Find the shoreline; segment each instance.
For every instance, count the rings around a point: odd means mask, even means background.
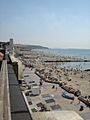
[[[68,86],[73,88],[72,90],[74,89],[75,91],[79,90],[81,91],[81,95],[84,96],[89,96],[90,94],[90,71],[80,70],[80,65],[79,67],[67,69],[66,67],[62,68],[62,66],[64,63],[62,62],[59,64],[55,62],[45,62],[46,58],[48,60],[53,59],[57,59],[57,57],[43,54],[44,53],[38,53],[34,51],[34,52],[31,51],[28,53],[25,51],[19,59],[21,60],[23,65],[26,67],[27,67],[32,71],[37,69],[41,71],[41,74],[44,78],[45,76],[47,81],[48,79],[48,77],[51,81],[58,82],[62,82]],[[71,57],[63,57],[60,59],[64,59],[64,60],[69,58]],[[78,58],[74,58],[75,60]]]
[[[66,63],[62,62],[58,65],[58,63],[54,62],[56,63],[52,62],[45,62],[45,59],[49,59],[47,60],[53,59],[57,59],[57,57],[48,55],[45,54],[40,52],[41,53],[38,53],[34,51],[35,52],[31,51],[30,50],[29,54],[26,54],[26,50],[24,55],[24,52],[23,55],[21,58],[23,65],[24,65],[31,68],[31,69],[35,68],[36,69],[44,69],[47,74],[51,74],[51,76],[57,78],[55,79],[60,79],[60,81],[62,81],[72,85],[78,89],[79,88],[82,92],[83,95],[86,95],[90,93],[90,86],[89,88],[90,82],[90,71],[88,70],[80,70],[80,66],[76,68],[72,68],[72,67],[69,69],[66,68],[68,67],[63,67],[62,69],[62,65]],[[60,59],[63,59],[65,60],[71,57],[65,57],[65,56]],[[70,81],[67,79],[71,78],[71,81]],[[78,58],[74,58],[75,60]],[[85,88],[87,85],[87,89]],[[50,71],[51,69],[51,73]]]

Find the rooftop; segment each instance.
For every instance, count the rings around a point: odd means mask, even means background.
[[[50,112],[41,112],[43,113],[38,112],[34,113],[33,118],[33,120],[37,120],[35,119],[40,120],[82,120],[84,119],[80,117],[76,112],[70,111],[52,111]]]

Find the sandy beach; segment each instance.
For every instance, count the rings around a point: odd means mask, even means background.
[[[84,95],[85,96],[90,94],[90,71],[88,71],[80,70],[79,68],[77,69],[78,68],[74,69],[72,68],[68,70],[68,69],[64,67],[65,68],[63,68],[59,66],[65,63],[46,63],[43,61],[48,59],[51,60],[53,59],[54,60],[59,58],[59,55],[58,57],[53,55],[46,55],[43,53],[38,53],[34,51],[35,52],[30,51],[32,52],[28,52],[30,53],[28,54],[27,55],[25,51],[25,55],[23,52],[23,56],[21,60],[22,60],[22,63],[26,65],[27,63],[27,66],[31,67],[31,69],[38,69],[44,72],[43,74],[46,75],[44,74],[48,74],[48,76],[53,77],[57,79],[57,81],[61,81],[66,83],[68,85],[72,85],[75,89],[79,89],[81,91],[82,95]],[[68,57],[63,56],[63,57],[59,59],[64,59],[64,60],[69,58],[69,59],[73,60],[71,59],[79,59],[81,58],[77,58],[66,56]]]
[[[30,109],[33,111],[40,111],[40,108],[36,105],[41,103],[45,104],[46,108],[51,111],[56,108],[54,107],[56,106],[60,107],[56,109],[61,110],[73,110],[80,114],[81,116],[85,113],[86,113],[90,112],[90,109],[82,102],[78,99],[79,96],[75,96],[75,92],[79,90],[80,92],[80,96],[82,96],[87,97],[85,100],[90,96],[90,71],[81,70],[78,66],[78,68],[72,68],[68,69],[65,67],[60,67],[65,63],[59,63],[51,62],[45,63],[44,60],[58,59],[60,57],[58,57],[51,55],[46,55],[42,53],[38,53],[34,51],[35,52],[30,51],[29,54],[25,54],[28,52],[24,51],[26,52],[22,54],[24,55],[20,58],[19,59],[25,67],[24,66],[23,73],[23,79],[25,84],[24,86],[25,88],[23,89],[25,93],[30,88],[26,87],[28,86],[30,81],[34,81],[39,86],[41,81],[40,91],[41,89],[40,95],[36,96],[30,96],[30,102],[31,100],[32,104],[30,104]],[[66,98],[62,97],[62,93],[63,93],[66,91],[62,88],[65,87],[71,89],[71,96],[75,97],[74,98],[74,101]],[[45,99],[54,99],[55,103],[46,103]],[[65,60],[69,58],[70,59],[77,59],[79,58],[65,57],[60,58]],[[80,109],[80,105],[84,107],[84,109],[81,113]],[[62,82],[63,86],[60,87],[60,85]],[[46,98],[42,97],[45,96],[46,96]],[[60,84],[56,84],[59,83],[60,83]]]

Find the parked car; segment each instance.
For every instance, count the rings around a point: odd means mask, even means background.
[[[65,91],[65,92],[62,93],[62,96],[65,98],[69,99],[74,100],[74,96],[71,94]]]

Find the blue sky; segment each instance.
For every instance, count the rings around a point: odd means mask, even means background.
[[[14,43],[33,44],[41,45],[46,46],[52,48],[89,48],[90,50],[90,0],[0,0],[0,41],[6,41],[10,39],[8,38],[12,38],[14,39]]]

